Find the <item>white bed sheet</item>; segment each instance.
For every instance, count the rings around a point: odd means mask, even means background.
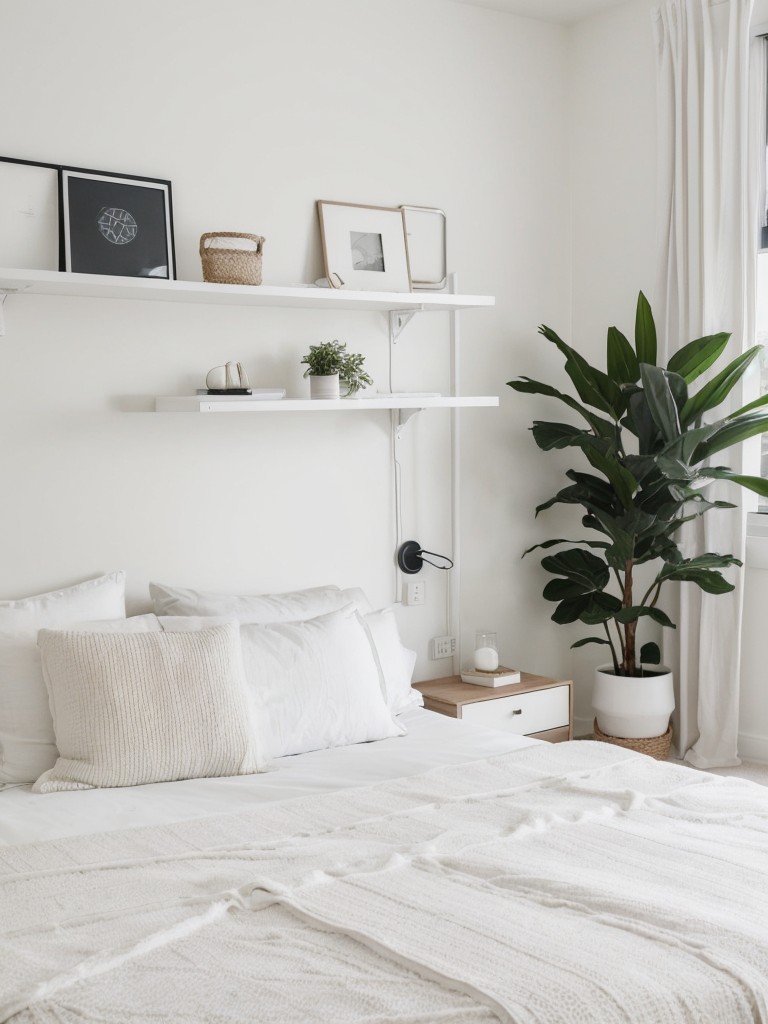
[[[505,732],[477,727],[416,707],[398,717],[408,730],[408,735],[375,742],[318,751],[274,760],[274,770],[263,774],[212,779],[199,779],[126,788],[43,794],[33,794],[30,786],[17,786],[0,791],[0,845],[7,846],[149,825],[156,825],[251,809],[256,805],[306,796],[421,774],[436,766],[464,763],[537,745],[539,741]]]

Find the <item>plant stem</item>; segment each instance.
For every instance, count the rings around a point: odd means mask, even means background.
[[[603,625],[605,629],[611,651],[613,664],[616,675],[620,675],[620,667],[615,648],[610,636],[609,628],[607,622],[604,622]]]
[[[619,641],[622,657],[622,663],[625,657],[625,647],[624,638],[622,632],[621,625],[615,620],[613,620],[615,625]]]
[[[635,673],[635,663],[636,659],[635,648],[635,638],[637,621],[625,623],[625,644],[623,652],[623,670],[625,675],[632,677]],[[625,564],[624,592],[622,598],[623,608],[632,608],[633,586],[633,559],[628,559]]]

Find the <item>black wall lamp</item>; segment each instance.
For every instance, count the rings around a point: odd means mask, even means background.
[[[418,573],[422,568],[424,562],[438,569],[447,570],[453,568],[454,563],[448,556],[442,555],[423,549],[417,541],[410,540],[403,543],[397,553],[397,565],[403,573],[410,575]],[[423,556],[430,555],[434,558],[439,559],[448,564],[439,564]]]

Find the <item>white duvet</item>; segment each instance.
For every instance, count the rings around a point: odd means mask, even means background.
[[[655,762],[608,745],[581,742],[537,746],[464,765],[442,766],[422,775],[177,824],[0,848],[0,1021],[28,1022],[185,1022],[469,1024],[497,1020],[527,1024],[738,1024],[768,1021],[768,792],[761,787]]]

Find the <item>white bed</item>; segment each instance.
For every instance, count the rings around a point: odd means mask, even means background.
[[[0,1019],[21,1023],[196,1022],[466,1024],[499,1020],[524,1024],[740,1024],[768,1021],[768,795],[761,787],[657,762],[607,745],[579,742],[550,745],[476,728],[417,709],[404,715],[408,736],[282,758],[275,773],[43,796],[17,786],[0,794]]]
[[[365,594],[330,586],[277,595],[223,595],[153,584],[154,615],[124,618],[124,574],[118,572],[48,594],[0,603],[0,781],[9,785],[0,792],[0,1020],[21,1024],[246,1024],[483,1024],[492,1020],[531,1024],[768,1024],[768,790],[654,761],[610,745],[587,742],[548,744],[476,727],[414,708],[413,655],[401,643],[392,609],[367,610]]]
[[[30,785],[16,786],[0,792],[0,846],[36,842],[147,825],[166,824],[204,816],[250,810],[257,804],[316,795],[355,786],[363,786],[421,773],[440,765],[461,763],[534,745],[536,741],[509,733],[468,726],[449,718],[414,708],[399,717],[409,732],[405,736],[364,744],[333,748],[277,759],[265,774],[191,780],[118,789],[97,789],[66,793],[32,794]]]

